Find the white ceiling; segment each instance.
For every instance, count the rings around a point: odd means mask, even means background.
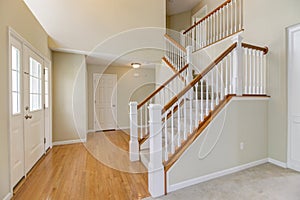
[[[161,49],[164,45],[162,43],[165,30],[160,28],[155,28],[150,30],[146,27],[164,27],[165,21],[166,9],[168,14],[179,13],[193,8],[201,0],[167,0],[167,9],[163,0],[72,0],[23,0],[46,31],[50,37],[49,44],[50,48],[54,50],[88,55],[98,47],[97,56],[91,55],[88,58],[88,62],[99,63],[105,63],[115,57],[121,57],[118,55],[124,55],[124,52],[130,52],[134,49],[147,48]],[[157,62],[161,57],[162,53],[154,53],[152,57],[140,55],[130,58],[127,55],[126,59],[120,59],[115,63],[127,65],[132,59],[140,60],[145,63],[150,62],[150,63]],[[124,50],[121,53],[120,49]]]
[[[198,4],[199,4],[201,0],[166,0],[167,2],[167,15],[172,15],[180,13],[191,10],[193,8]]]

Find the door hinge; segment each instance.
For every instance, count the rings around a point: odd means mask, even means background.
[[[46,109],[46,105],[44,103],[44,109]]]
[[[46,138],[44,138],[44,144],[46,144]]]
[[[46,69],[44,67],[43,72],[44,76],[45,74]]]

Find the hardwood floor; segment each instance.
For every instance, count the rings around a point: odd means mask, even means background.
[[[15,192],[13,199],[32,200],[55,199],[72,199],[76,200],[89,199],[118,199],[123,200],[141,199],[149,196],[147,180],[147,173],[128,173],[127,169],[135,171],[138,170],[146,171],[140,162],[136,162],[131,165],[129,161],[123,162],[128,158],[128,145],[129,137],[121,131],[112,131],[110,132],[89,134],[87,140],[86,147],[82,144],[76,144],[53,147],[38,163],[26,179]],[[121,156],[126,157],[117,162],[114,160],[120,157],[114,157],[117,152],[111,153],[109,148],[106,152],[99,153],[98,150],[103,151],[99,146],[107,147],[108,143],[112,146],[121,148]],[[97,155],[105,155],[113,161],[110,164],[113,168],[106,166],[96,159],[103,159]],[[122,164],[126,165],[125,170],[121,171],[117,170]],[[127,152],[127,158],[124,153]],[[104,163],[108,161],[106,159]]]

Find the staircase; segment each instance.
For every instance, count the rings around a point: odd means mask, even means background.
[[[213,119],[234,96],[266,96],[266,81],[267,75],[266,60],[267,48],[243,43],[239,33],[243,30],[243,19],[242,0],[228,0],[184,32],[184,44],[179,44],[169,36],[165,34],[166,44],[166,52],[163,62],[174,71],[174,75],[140,103],[130,102],[130,144],[129,148],[131,161],[141,160],[148,169],[149,191],[154,198],[167,193],[166,189],[168,177],[168,171],[178,160],[186,150],[197,138]],[[203,71],[199,72],[193,67],[192,58],[195,51],[200,51],[213,44],[221,41],[231,36],[233,44],[211,62]]]

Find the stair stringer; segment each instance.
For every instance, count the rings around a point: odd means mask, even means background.
[[[165,173],[166,187],[166,192],[170,192],[208,180],[207,176],[213,173],[217,173],[223,170],[268,158],[267,137],[267,117],[268,97],[233,97],[213,119],[209,124],[202,132],[174,163]],[[199,152],[202,144],[202,150],[199,157]],[[240,149],[242,142],[244,150]],[[207,157],[201,158],[208,153]],[[206,137],[206,143],[203,142]]]

